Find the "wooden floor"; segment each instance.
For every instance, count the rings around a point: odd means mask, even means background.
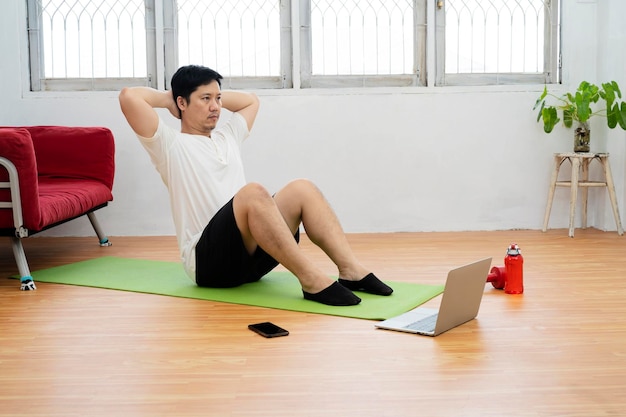
[[[371,321],[292,312],[187,299],[40,283],[36,292],[20,292],[18,280],[7,278],[16,272],[8,238],[0,239],[0,416],[286,416],[409,416],[624,416],[626,408],[626,239],[613,232],[577,229],[573,239],[563,230],[443,233],[363,234],[348,236],[357,255],[384,280],[442,284],[448,269],[490,255],[501,266],[507,244],[517,241],[524,254],[525,294],[508,295],[486,284],[479,318],[435,338],[377,330]],[[31,238],[24,242],[32,270],[108,255],[177,261],[174,237],[117,237],[110,248],[99,248],[95,238]],[[288,337],[267,340],[247,330],[247,324],[269,319],[292,332]],[[332,275],[333,267],[305,237],[301,247]],[[427,304],[437,306],[438,298]]]

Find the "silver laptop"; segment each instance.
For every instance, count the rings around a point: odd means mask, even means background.
[[[436,336],[473,319],[477,316],[485,286],[492,258],[487,258],[449,271],[445,285],[441,302],[438,310],[433,308],[419,307],[395,317],[388,319],[376,324],[377,328],[432,336]]]

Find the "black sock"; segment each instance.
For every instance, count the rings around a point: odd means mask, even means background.
[[[333,282],[330,286],[317,293],[313,294],[303,291],[304,298],[308,300],[315,301],[323,304],[335,306],[349,306],[359,304],[361,299],[346,288],[342,286],[337,282]]]
[[[362,279],[358,281],[352,281],[339,278],[338,281],[340,284],[353,291],[361,291],[373,294],[379,295],[383,295],[387,296],[392,294],[393,289],[385,284],[376,277],[373,273],[370,273]]]

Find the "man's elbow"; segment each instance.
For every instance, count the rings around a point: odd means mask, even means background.
[[[120,103],[120,105],[124,106],[124,103],[128,101],[132,95],[131,91],[133,91],[128,87],[123,87],[118,96],[118,99]]]

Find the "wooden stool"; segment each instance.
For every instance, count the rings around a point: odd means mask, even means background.
[[[570,205],[569,236],[574,237],[575,210],[576,206],[578,187],[582,187],[582,228],[587,228],[587,201],[588,187],[606,187],[609,195],[617,228],[618,235],[623,235],[623,228],[621,223],[613,181],[608,158],[609,153],[556,153],[554,156],[554,169],[552,174],[543,227],[544,233],[547,229],[555,190],[556,186],[565,186],[570,187]],[[589,173],[589,166],[592,160],[598,160],[602,164],[604,173],[605,181],[589,181],[588,177]],[[565,160],[569,160],[571,165],[572,172],[570,181],[557,181],[560,167]],[[579,172],[582,165],[582,179],[579,181]]]

